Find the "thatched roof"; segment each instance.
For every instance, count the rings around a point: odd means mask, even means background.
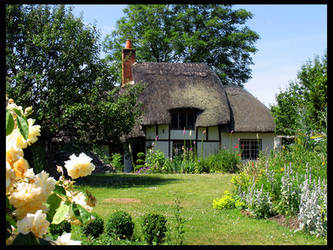
[[[146,87],[138,99],[139,102],[143,103],[143,116],[140,122],[142,126],[162,124],[169,124],[171,120],[170,110],[180,108],[194,108],[201,111],[198,115],[195,126],[198,127],[204,127],[220,125],[229,125],[228,127],[236,132],[274,132],[275,125],[269,109],[243,88],[223,86],[218,77],[206,64],[200,63],[134,63],[132,66],[133,79],[135,84],[141,83],[145,83]],[[130,137],[143,136],[141,129],[136,125],[131,133]]]
[[[262,103],[247,91],[242,88],[226,86],[225,88],[232,113],[231,118],[232,116],[231,126],[235,132],[274,132],[275,128],[275,124],[273,118],[269,109]]]
[[[139,98],[139,101],[143,103],[144,115],[141,125],[169,124],[171,119],[169,110],[180,108],[193,108],[202,111],[197,118],[195,126],[200,127],[213,126],[219,124],[226,124],[230,122],[230,112],[225,92],[218,77],[206,64],[196,63],[136,63],[132,65],[133,78],[135,83],[142,82],[148,84]]]

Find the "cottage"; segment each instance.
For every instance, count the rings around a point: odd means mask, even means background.
[[[126,153],[124,159],[125,171],[131,171],[131,159],[129,151],[135,156],[137,152],[146,152],[154,142],[154,147],[164,152],[165,156],[171,158],[182,152],[182,148],[185,140],[187,147],[196,147],[198,155],[206,156],[217,151],[222,147],[229,148],[242,147],[242,159],[256,159],[260,150],[267,152],[274,148],[274,133],[275,125],[270,110],[247,91],[239,87],[223,86],[218,77],[205,63],[157,63],[151,62],[135,63],[135,49],[131,48],[131,44],[128,40],[123,51],[122,74],[122,86],[129,84],[146,84],[143,92],[137,100],[143,104],[143,117],[137,124],[128,137],[124,147]]]

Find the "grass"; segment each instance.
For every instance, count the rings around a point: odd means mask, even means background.
[[[79,183],[81,187],[89,190],[97,198],[97,204],[94,211],[106,221],[113,212],[120,210],[125,210],[131,215],[135,225],[134,236],[138,239],[142,239],[140,223],[144,214],[150,212],[166,215],[168,222],[167,226],[171,229],[171,239],[175,239],[175,198],[180,199],[182,208],[180,215],[186,219],[184,245],[322,245],[327,244],[327,240],[323,238],[317,238],[302,232],[296,232],[280,225],[275,221],[250,218],[235,209],[218,211],[212,208],[212,200],[222,197],[224,191],[232,189],[231,179],[234,174],[114,174],[100,174],[87,177]],[[77,228],[73,228],[72,240],[82,240],[82,236]]]

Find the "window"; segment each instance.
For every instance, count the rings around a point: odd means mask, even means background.
[[[180,141],[173,141],[172,154],[173,157],[183,155],[184,147],[184,140]],[[185,142],[187,151],[188,150],[192,150],[193,153],[195,144],[194,146],[194,144],[193,141],[187,140]]]
[[[196,115],[196,111],[194,110],[189,109],[187,110],[175,110],[171,112],[171,129],[194,129],[195,127]]]
[[[262,149],[262,139],[256,140],[258,139],[240,139],[240,147],[242,151],[242,160],[256,160],[258,157],[260,149],[261,151]]]

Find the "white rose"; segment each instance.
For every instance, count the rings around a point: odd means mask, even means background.
[[[18,232],[23,234],[27,234],[31,231],[37,238],[42,238],[45,233],[46,235],[50,223],[48,222],[46,218],[46,214],[41,211],[43,210],[39,210],[34,214],[28,213],[23,219],[18,221],[17,224],[17,228]]]
[[[78,157],[74,155],[74,154],[70,156],[70,160],[69,160],[65,162],[65,166],[67,170],[69,176],[74,179],[81,177],[84,177],[91,174],[93,170],[94,172],[95,167],[91,162],[92,159],[83,153],[81,153]]]
[[[56,245],[81,245],[81,243],[82,242],[78,241],[71,240],[71,233],[67,233],[65,232],[60,236],[58,237],[56,241],[55,240]]]

